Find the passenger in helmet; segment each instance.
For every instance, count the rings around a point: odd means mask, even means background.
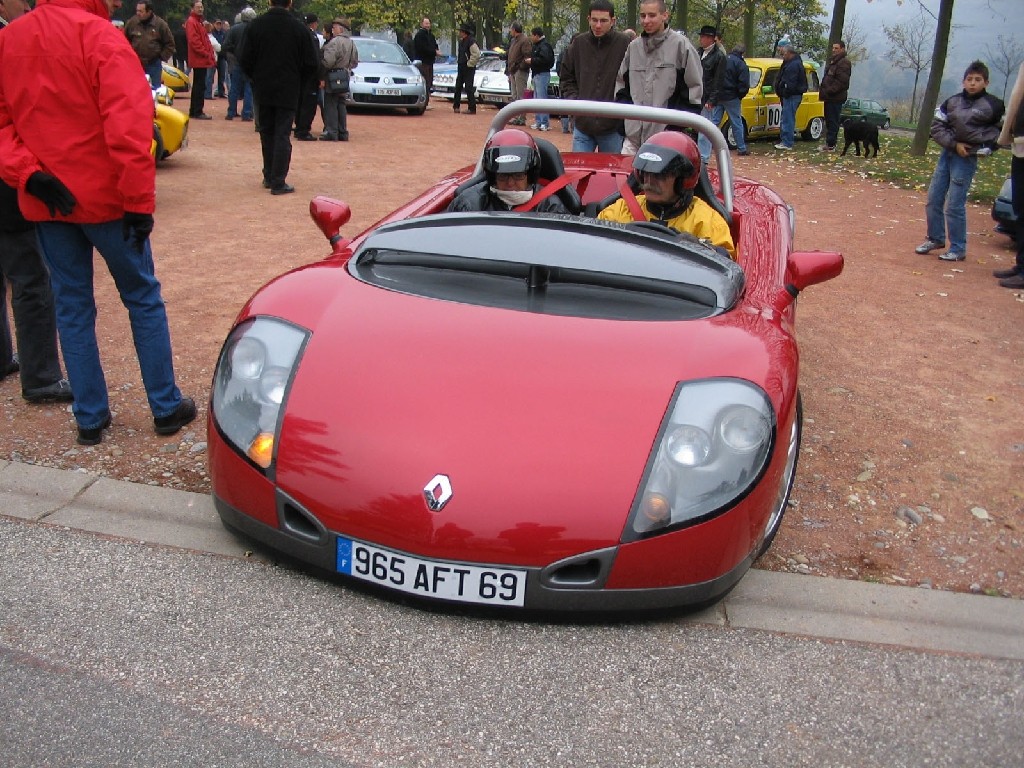
[[[642,220],[640,213],[648,221],[660,222],[680,232],[687,232],[724,250],[735,260],[736,252],[730,229],[724,218],[707,203],[693,194],[701,173],[701,160],[696,143],[686,134],[672,131],[663,131],[652,136],[640,147],[633,160],[633,170],[644,192],[635,196],[636,210],[631,209],[632,200],[618,199],[598,213],[599,219],[625,223]]]
[[[529,202],[541,188],[538,182],[540,167],[540,156],[533,138],[525,131],[517,129],[505,129],[495,133],[485,146],[482,165],[487,180],[470,187],[458,194],[448,208],[448,212],[489,211],[509,211]],[[570,213],[557,195],[550,195],[527,210],[548,213]]]

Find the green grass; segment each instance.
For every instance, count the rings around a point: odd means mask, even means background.
[[[838,172],[856,173],[872,179],[889,183],[902,188],[926,192],[940,152],[937,144],[930,142],[924,157],[910,156],[911,137],[894,136],[890,131],[880,131],[881,150],[877,158],[866,158],[854,156],[852,145],[845,158],[837,152],[820,152],[821,142],[797,141],[791,154],[801,161],[824,167],[831,167]],[[1000,150],[990,156],[980,158],[969,196],[974,203],[990,204],[995,200],[1004,181],[1009,175],[1011,153],[1005,150]],[[751,142],[751,148],[775,152],[769,142]],[[841,133],[839,147],[843,144]]]

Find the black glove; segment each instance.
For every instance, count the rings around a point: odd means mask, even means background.
[[[70,215],[77,203],[76,199],[67,187],[56,177],[41,171],[35,171],[26,182],[26,191],[35,196],[45,203],[51,216],[56,216],[58,211],[65,216]]]
[[[152,214],[129,212],[125,211],[123,218],[123,238],[127,241],[131,241],[132,245],[137,251],[142,252],[144,243],[154,229],[154,219]]]

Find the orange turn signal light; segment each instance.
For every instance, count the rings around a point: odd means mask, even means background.
[[[269,468],[273,457],[274,439],[273,434],[264,432],[257,435],[250,445],[247,453],[248,457],[260,467],[265,469]]]

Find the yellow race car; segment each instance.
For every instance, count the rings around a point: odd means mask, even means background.
[[[153,141],[151,147],[151,153],[156,161],[163,160],[175,152],[187,146],[187,138],[189,117],[173,107],[174,92],[164,85],[153,91],[154,105]]]
[[[161,84],[176,92],[187,92],[190,88],[190,77],[182,70],[166,62],[162,63]]]
[[[779,137],[782,111],[780,100],[774,91],[774,82],[783,61],[777,58],[747,58],[746,62],[750,71],[750,89],[741,102],[741,111],[747,140]],[[824,132],[824,104],[818,96],[819,80],[814,64],[804,62],[808,86],[796,114],[796,131],[806,140],[818,141]],[[729,125],[728,117],[724,116],[720,127],[730,147],[735,149],[735,143]]]

